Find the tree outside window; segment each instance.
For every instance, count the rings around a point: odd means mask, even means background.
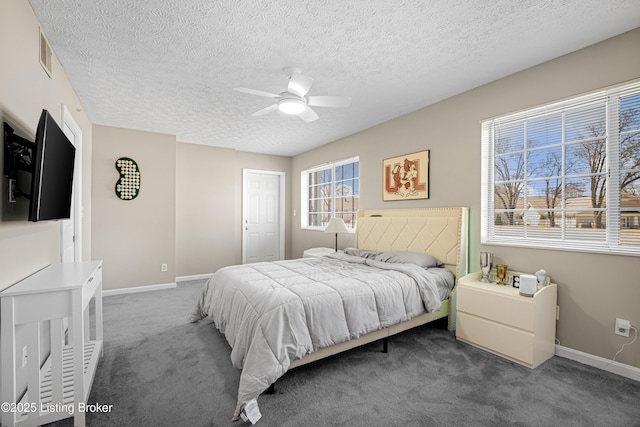
[[[570,101],[559,106],[553,105],[507,117],[483,122],[483,242],[509,242],[538,245],[549,243],[569,248],[574,244],[588,249],[590,243],[598,249],[631,246],[630,251],[640,251],[640,84],[588,99],[581,98],[572,105]]]
[[[302,208],[302,227],[307,228],[323,229],[332,217],[339,217],[343,219],[348,228],[355,229],[356,213],[359,206],[359,182],[359,161],[357,157],[303,171],[301,175],[301,184],[303,189]]]

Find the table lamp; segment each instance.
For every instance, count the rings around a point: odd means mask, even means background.
[[[323,232],[328,233],[335,233],[335,251],[338,252],[338,243],[337,241],[338,237],[338,233],[348,233],[349,231],[346,226],[342,218],[331,218]]]

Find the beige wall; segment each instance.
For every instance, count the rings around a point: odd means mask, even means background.
[[[241,262],[242,168],[286,172],[286,257],[290,250],[289,218],[290,214],[290,158],[257,154],[179,143],[172,136],[97,126],[99,151],[93,153],[93,127],[55,56],[53,60],[53,77],[49,78],[39,64],[39,24],[27,1],[0,1],[0,56],[3,60],[0,69],[0,120],[9,122],[20,135],[33,139],[41,109],[47,108],[60,124],[62,104],[67,106],[83,133],[83,223],[82,237],[83,259],[104,259],[104,289],[112,289],[174,282],[176,277],[211,273],[221,266]],[[3,175],[0,190],[2,213],[0,224],[0,291],[49,264],[60,261],[60,222],[31,223],[26,220],[28,203],[23,200],[16,204],[7,203],[6,179]],[[113,165],[119,156],[128,156],[137,160],[142,170],[143,185],[140,196],[132,202],[119,201],[113,191],[118,174]],[[211,198],[191,197],[188,192],[201,185]],[[168,264],[168,272],[162,273],[159,266],[164,263]],[[92,209],[92,200],[97,204],[99,210]],[[98,239],[93,241],[92,232],[98,233]],[[193,173],[195,165],[199,166],[198,175]]]
[[[242,168],[281,172],[285,173],[286,186],[285,193],[285,221],[289,224],[288,212],[290,188],[290,158],[235,151],[236,150],[181,143],[177,144],[176,249],[177,278],[211,273],[224,266],[241,263],[242,245]],[[285,229],[285,245],[288,251],[289,232]]]
[[[117,289],[175,282],[176,202],[176,143],[175,136],[95,125],[93,130],[94,144],[92,168],[93,174],[92,199],[93,209],[93,244],[92,251],[94,258],[103,260],[103,289]],[[127,156],[137,162],[141,176],[141,187],[135,199],[123,201],[115,195],[115,185],[120,175],[115,168],[116,159]],[[167,264],[167,272],[161,272],[161,264]]]
[[[56,122],[61,124],[62,104],[66,105],[81,129],[83,141],[82,156],[83,204],[82,237],[83,259],[91,259],[91,199],[90,195],[91,179],[92,132],[91,124],[55,55],[52,60],[53,73],[51,79],[39,64],[39,24],[27,1],[0,1],[0,10],[0,121],[9,123],[22,136],[33,141],[41,109],[49,110]],[[60,222],[51,221],[32,223],[27,221],[27,202],[23,200],[14,205],[7,202],[7,181],[3,174],[0,189],[0,203],[2,207],[2,217],[0,221],[0,291],[49,264],[60,261]],[[0,159],[4,156],[0,150]]]
[[[177,143],[177,151],[176,240],[176,275],[180,277],[212,273],[219,268],[228,265],[240,263],[239,243],[235,237],[234,226],[236,219],[235,199],[236,183],[234,172],[236,160],[236,152],[230,149],[216,148],[193,144]]]
[[[296,156],[291,164],[294,181],[292,192],[292,207],[300,206],[299,174],[304,168],[360,154],[361,174],[361,208],[384,208],[470,206],[470,270],[479,270],[479,250],[494,252],[496,261],[505,263],[515,270],[533,272],[544,267],[559,287],[560,320],[557,324],[557,336],[562,346],[611,359],[619,348],[630,340],[613,334],[615,317],[627,319],[640,328],[640,259],[633,257],[480,245],[480,122],[484,119],[554,101],[640,77],[640,28],[631,32],[491,83],[309,152]],[[382,202],[382,159],[425,149],[431,150],[430,199],[420,201]],[[332,239],[324,233],[300,230],[300,217],[292,218],[292,257],[301,256],[304,249],[316,246],[332,246]],[[616,359],[620,362],[640,367],[640,340],[624,350]],[[353,236],[342,236],[341,246],[353,244]]]
[[[94,129],[93,184],[93,256],[104,261],[104,289],[116,289],[170,283],[179,278],[209,274],[224,266],[241,263],[242,168],[247,168],[284,172],[289,176],[290,158],[240,152],[230,149],[176,142],[174,136],[95,125]],[[118,157],[130,157],[138,163],[141,173],[141,189],[138,197],[130,201],[120,201],[113,191],[119,175],[114,166]],[[168,271],[163,273],[160,266],[168,263]]]
[[[84,214],[82,221],[82,235],[83,259],[91,259],[91,199],[90,195],[92,142],[91,124],[55,55],[52,58],[52,77],[48,76],[39,63],[39,24],[27,1],[0,1],[0,84],[0,122],[8,122],[20,136],[34,140],[37,125],[42,109],[47,109],[57,123],[61,123],[63,105],[65,105],[82,131],[82,207]],[[60,221],[48,221],[33,223],[27,221],[28,200],[20,199],[15,203],[8,203],[7,180],[2,172],[0,190],[0,291],[50,264],[60,262]],[[22,327],[18,327],[16,333],[16,348],[18,352],[27,343]],[[26,369],[17,369],[16,376],[18,390],[26,388]],[[41,337],[44,359],[48,346],[48,340],[46,330]],[[0,150],[0,165],[2,165],[4,150]]]

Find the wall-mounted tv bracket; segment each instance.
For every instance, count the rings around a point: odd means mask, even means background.
[[[23,196],[28,198],[28,196],[20,191],[16,185],[17,174],[18,170],[22,170],[32,173],[33,169],[31,158],[33,150],[35,146],[34,142],[26,139],[15,134],[13,129],[8,123],[4,122],[4,174],[8,179],[8,199],[10,203],[16,202],[15,197]]]

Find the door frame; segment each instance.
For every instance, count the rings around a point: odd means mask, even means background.
[[[68,127],[74,135],[74,145],[76,150],[74,166],[73,195],[74,206],[73,211],[73,229],[74,235],[73,239],[74,249],[74,261],[78,262],[82,260],[82,131],[65,104],[62,104],[61,123],[61,128]],[[64,262],[63,256],[64,250],[64,241],[63,237],[64,229],[61,222],[60,229],[60,240],[61,261]]]
[[[279,236],[278,259],[280,260],[284,259],[285,251],[285,194],[285,172],[252,169],[242,168],[242,217],[241,221],[242,231],[242,264],[246,264],[246,253],[247,255],[245,236],[245,221],[247,217],[247,211],[248,205],[247,200],[246,184],[248,174],[258,174],[279,175],[279,210],[278,214],[279,230]]]

